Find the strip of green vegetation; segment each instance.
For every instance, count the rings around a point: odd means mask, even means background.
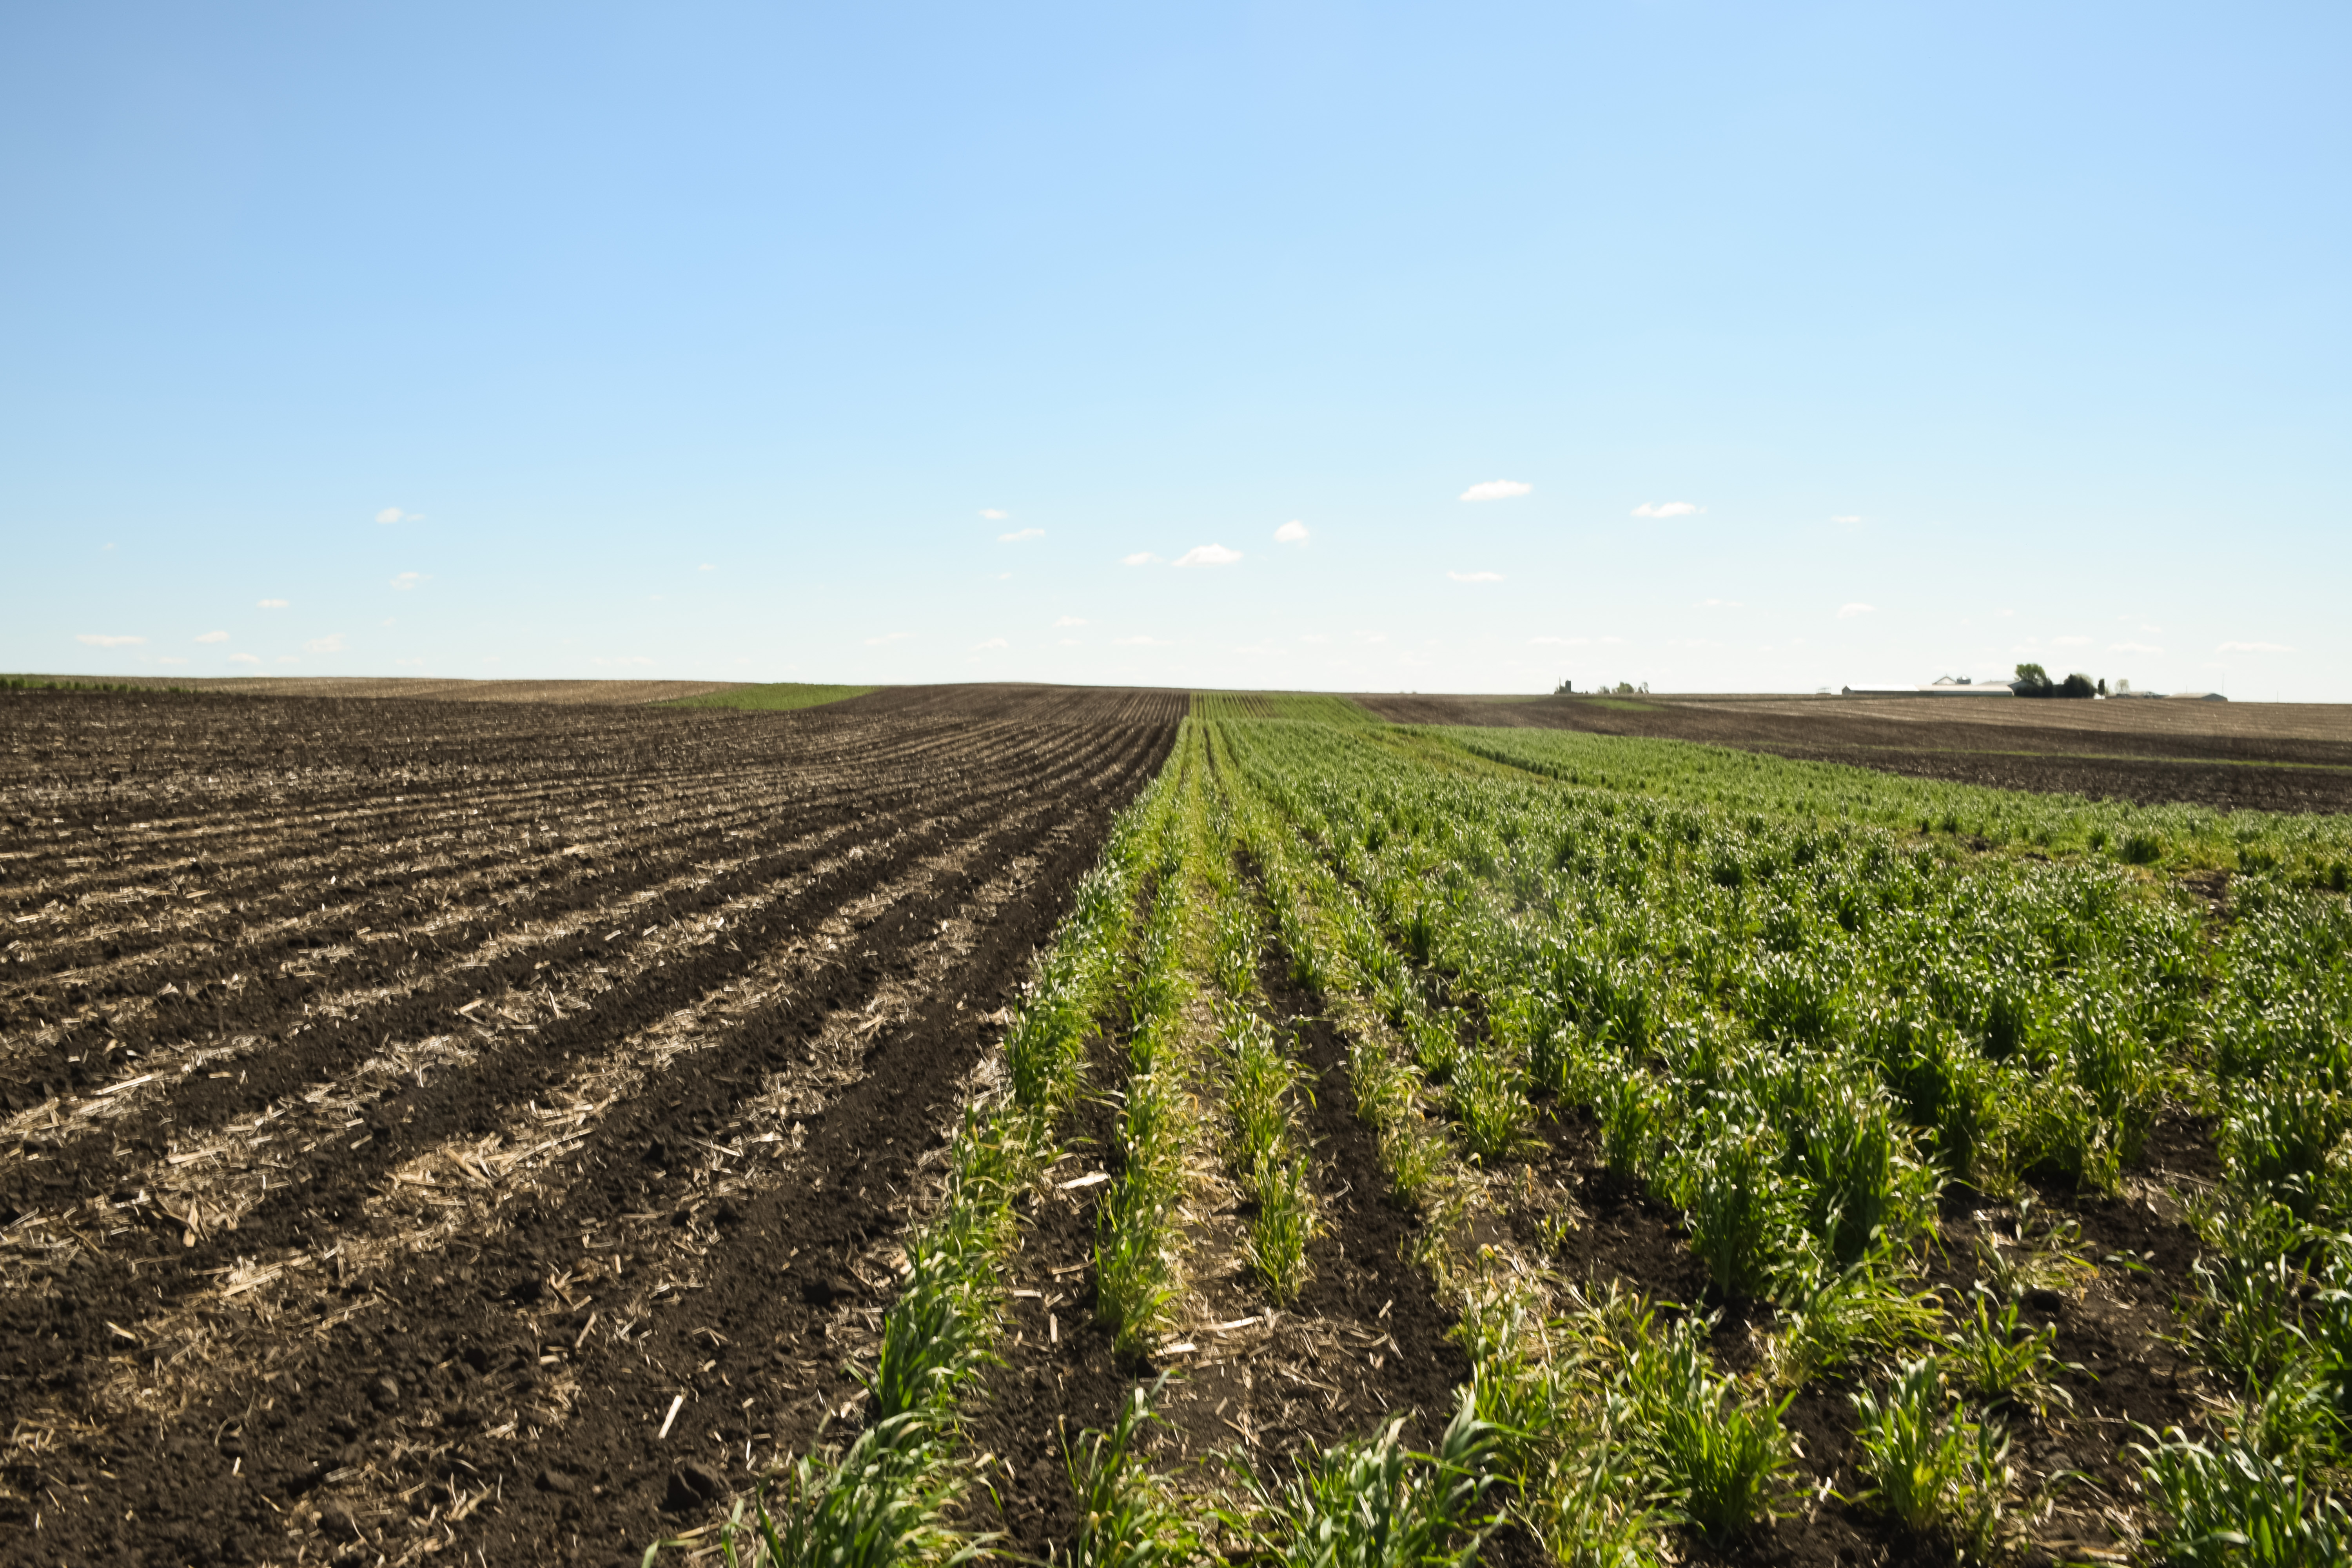
[[[1559,731],[1432,727],[1409,731],[1565,784],[1824,825],[1855,824],[1942,835],[2053,854],[2086,854],[2128,863],[2280,874],[2341,891],[2352,885],[2352,818],[2176,805],[2141,805],[1907,777],[1848,764],[1796,760],[1681,741],[1615,737]]]
[[[688,707],[728,708],[757,710],[789,710],[827,704],[866,694],[878,689],[873,686],[782,682],[752,685],[673,700],[664,705]]]
[[[195,689],[173,686],[156,687],[127,683],[89,682],[53,680],[26,676],[23,677],[0,677],[0,689],[101,693],[165,693],[185,695],[202,694]]]
[[[1341,725],[1379,725],[1385,721],[1351,700],[1336,694],[1303,692],[1202,692],[1192,695],[1192,713],[1207,720],[1244,718],[1302,721]]]

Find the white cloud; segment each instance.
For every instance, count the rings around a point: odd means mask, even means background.
[[[339,633],[322,637],[307,641],[304,645],[306,651],[314,654],[328,654],[344,651],[344,644]]]
[[[1506,479],[1496,479],[1472,484],[1458,499],[1464,501],[1487,501],[1516,498],[1531,492],[1533,487],[1528,483]]]
[[[915,634],[900,631],[870,637],[865,639],[866,646],[882,646],[909,638]]]
[[[1056,619],[1054,625],[1056,628],[1083,626],[1089,623],[1084,618],[1069,616],[1064,616]]]
[[[410,571],[398,574],[390,580],[390,585],[396,590],[412,590],[428,578],[427,574]]]
[[[649,657],[636,656],[618,656],[614,657],[592,657],[591,663],[604,667],[646,667],[654,664],[655,660]]]
[[[987,521],[1003,521],[1010,514],[1002,509],[987,508],[980,510],[979,516]]]
[[[1328,644],[1331,639],[1327,635],[1319,634],[1300,634],[1298,637],[1299,642],[1314,645],[1319,645]]]
[[[257,602],[257,607],[267,609],[281,609],[289,607],[290,602],[284,599],[265,598]]]
[[[1005,637],[998,637],[983,640],[974,646],[973,651],[978,651],[1006,647],[1010,645]]]
[[[1833,522],[1843,524],[1856,524],[1864,521],[1864,518],[1858,514],[1833,514],[1829,519]]]
[[[2164,651],[2161,647],[2135,642],[2121,642],[2109,645],[2108,652],[2153,655],[2161,655]]]
[[[290,655],[279,656],[276,662],[282,664],[298,664],[299,660],[299,656]]]
[[[1529,646],[1562,646],[1567,647],[1582,646],[1588,643],[1590,639],[1582,637],[1568,637],[1547,636],[1540,636],[1528,639]]]
[[[225,631],[216,630],[197,636],[193,640],[201,644],[214,644],[228,642],[230,635]]]
[[[1864,603],[1854,602],[1843,605],[1836,613],[1838,618],[1853,618],[1875,612],[1875,606]]]
[[[1213,566],[1228,565],[1243,559],[1242,552],[1229,549],[1217,542],[1194,546],[1171,563],[1178,567]]]
[[[262,661],[256,656],[245,653],[236,653],[228,656],[228,661],[245,664],[258,664]]]
[[[186,665],[189,661],[184,657],[173,656],[160,656],[155,660],[157,664],[176,666]]]
[[[1741,602],[1717,598],[1709,598],[1700,602],[1698,607],[1709,608],[1725,607],[1741,607]]]
[[[1491,571],[1477,571],[1468,572],[1448,571],[1447,575],[1452,581],[1463,583],[1482,583],[1499,582],[1504,580],[1503,574]]]
[[[1129,566],[1139,566],[1160,563],[1161,559],[1150,552],[1141,552],[1129,554],[1122,558],[1121,564]]]
[[[1643,503],[1632,510],[1631,516],[1646,519],[1667,519],[1702,513],[1706,508],[1685,501],[1670,501],[1663,503]]]
[[[2225,653],[2287,653],[2293,651],[2290,647],[2273,643],[2249,641],[2225,641],[2217,646],[2216,651]]]
[[[1031,527],[1003,533],[998,536],[998,542],[1018,542],[1045,537],[1045,531],[1043,528]]]
[[[382,510],[374,515],[374,521],[380,524],[393,524],[406,521],[418,521],[415,515],[404,512],[402,509],[395,507],[388,507]]]
[[[1310,531],[1301,521],[1293,520],[1282,525],[1275,531],[1273,537],[1276,542],[1286,544],[1304,545],[1309,542]]]
[[[102,647],[111,647],[142,645],[147,640],[142,637],[129,635],[78,634],[76,640],[86,645]]]
[[[382,621],[381,625],[385,627],[391,627],[395,626],[396,622],[394,618],[387,617]]]
[[[1172,646],[1169,641],[1142,635],[1138,635],[1112,639],[1115,645],[1137,647],[1150,646]]]
[[[2089,646],[2095,639],[2084,636],[2060,636],[2053,638],[2053,645],[2059,647],[2079,647]]]
[[[710,572],[715,570],[715,566],[710,563],[702,563],[698,566],[697,570],[700,572]]]

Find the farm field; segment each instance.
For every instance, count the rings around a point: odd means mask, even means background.
[[[2352,811],[2352,705],[2236,703],[2137,700],[2091,701],[1969,699],[1720,698],[1675,696],[1534,698],[1427,697],[1380,694],[1357,699],[1382,718],[1400,723],[1564,729],[1631,737],[1675,739],[1992,786],[2127,799],[2284,811]]]
[[[2270,1531],[2276,1562],[2329,1561],[2352,1536],[2331,1491],[2352,1413],[2352,1173],[2343,1152],[2352,1076],[2352,817],[2084,799],[1423,708],[1381,723],[1372,699],[1016,688],[892,689],[793,712],[39,694],[0,698],[0,1371],[11,1435],[0,1477],[0,1562],[592,1563],[804,1560],[862,1531],[922,1561],[969,1546],[1079,1563],[1851,1563],[2189,1560],[2217,1531]]]

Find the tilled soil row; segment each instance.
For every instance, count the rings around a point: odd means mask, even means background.
[[[152,1258],[159,1248],[145,1227],[165,1218],[199,1247],[184,1261],[200,1271],[227,1250],[310,1246],[322,1211],[331,1213],[413,1155],[419,1141],[453,1125],[485,1131],[464,1109],[538,1101],[557,1092],[577,1060],[597,1061],[616,1031],[667,1018],[758,953],[793,940],[824,910],[887,886],[922,855],[987,832],[1013,802],[984,794],[950,817],[927,818],[892,835],[868,857],[863,843],[818,865],[761,909],[730,905],[691,942],[666,948],[666,957],[619,976],[540,963],[547,978],[520,1017],[506,1006],[511,990],[489,1009],[448,1007],[446,1018],[405,997],[272,1050],[252,1039],[207,1061],[237,1066],[236,1083],[183,1077],[184,1096],[139,1108],[163,1123],[168,1141],[190,1098],[220,1100],[287,1085],[303,1086],[273,1098],[250,1128],[231,1124],[164,1153],[114,1136],[115,1118],[69,1142],[53,1141],[38,1162],[27,1158],[15,1173],[41,1191],[127,1191],[156,1197],[157,1205],[117,1202],[96,1223],[131,1230],[130,1255]],[[149,1088],[142,1085],[84,1108],[107,1112]],[[300,1145],[294,1164],[261,1150],[274,1141],[283,1152]],[[453,1029],[457,1035],[411,1036],[408,1026]],[[1075,766],[1062,783],[1082,784],[1086,768]],[[209,1131],[219,1122],[189,1117],[188,1123]],[[201,1195],[208,1218],[190,1207]],[[588,996],[570,994],[583,978]],[[0,1258],[0,1282],[14,1274]]]
[[[583,910],[552,911],[541,931],[500,932],[421,976],[388,972],[385,962],[354,951],[342,969],[373,987],[315,996],[317,973],[284,959],[268,984],[232,989],[242,1007],[207,1047],[142,1051],[121,1036],[81,1039],[83,1054],[106,1059],[118,1047],[128,1060],[105,1087],[66,1100],[47,1102],[0,1125],[0,1133],[42,1146],[44,1164],[11,1161],[0,1144],[0,1204],[22,1212],[37,1207],[44,1193],[118,1181],[123,1165],[161,1156],[164,1143],[238,1115],[254,1114],[343,1073],[390,1038],[411,1038],[449,1028],[480,1030],[492,1013],[467,1016],[487,999],[498,1009],[518,993],[535,993],[520,1025],[538,1032],[541,1054],[599,1037],[618,1018],[625,1026],[668,1012],[698,982],[692,970],[667,968],[675,943],[661,923],[719,915],[737,947],[787,938],[823,900],[884,877],[957,827],[951,817],[840,820],[837,811],[809,838],[730,868],[712,867],[690,887],[656,885]],[[1037,781],[1024,770],[1021,776],[939,802],[974,822],[1006,808]],[[595,1006],[568,1017],[550,988],[584,967],[599,973]],[[76,1115],[103,1122],[80,1135],[47,1128],[89,1126]],[[121,1113],[125,1099],[144,1102],[135,1121]],[[1066,765],[1066,746],[1051,760]]]
[[[796,825],[854,825],[873,814],[892,815],[929,792],[940,737],[927,736],[914,745],[880,746],[861,766],[799,773],[788,792],[761,782],[773,770],[740,770],[712,784],[688,784],[616,819],[570,815],[562,830],[541,829],[535,850],[525,827],[519,854],[513,821],[460,798],[438,805],[432,823],[383,822],[326,858],[304,861],[284,844],[257,843],[243,881],[206,874],[192,892],[184,875],[169,889],[137,884],[69,902],[64,887],[35,913],[16,916],[9,964],[0,970],[0,1024],[17,1015],[33,1025],[0,1059],[0,1096],[94,1081],[91,1034],[138,1050],[148,1033],[187,1029],[204,987],[287,963],[342,965],[362,982],[389,973],[400,951],[467,941],[473,925],[560,918],[591,901],[676,891],[677,883],[757,874],[760,854],[775,854]],[[38,874],[53,855],[37,843],[8,857],[18,873],[34,876],[35,898],[50,887]],[[310,995],[313,973],[288,1002]],[[221,997],[210,997],[217,1028]]]
[[[693,898],[675,925],[689,938],[578,1008],[600,945],[525,947],[506,972],[463,971],[504,1016],[445,1005],[408,1020],[361,1005],[337,1030],[294,1028],[237,1062],[237,1078],[192,1077],[167,1113],[225,1127],[392,1057],[422,1065],[424,1082],[379,1098],[341,1142],[309,1151],[231,1232],[204,1222],[109,1237],[86,1222],[9,1302],[0,1349],[14,1434],[0,1511],[16,1527],[0,1562],[318,1560],[450,1549],[505,1560],[632,1560],[659,1525],[742,1475],[713,1454],[750,1441],[762,1462],[809,1436],[844,1384],[835,1363],[875,1312],[873,1252],[899,1231],[908,1187],[1029,952],[1050,931],[1115,811],[1149,777],[1171,738],[1165,728],[1087,732],[1012,717],[963,729],[968,750],[933,763],[889,818],[844,786],[830,842],[803,848],[823,874],[773,900],[759,921],[699,912],[791,879],[772,864]],[[24,1196],[75,1205],[172,1146],[177,1131],[149,1142],[89,1136]],[[642,1040],[628,1092],[587,1103],[615,1040]],[[657,1385],[695,1408],[665,1440],[628,1391]],[[168,1317],[194,1331],[169,1347],[140,1337]],[[309,1284],[272,1258],[316,1250]],[[544,1147],[510,1148],[543,1115]],[[802,833],[823,822],[822,807],[787,814]],[[509,1013],[536,980],[544,1010]],[[467,1127],[491,1127],[490,1145],[468,1154]],[[953,725],[919,718],[934,752]],[[256,1081],[282,1055],[286,1082]]]

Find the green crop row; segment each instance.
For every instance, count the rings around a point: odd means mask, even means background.
[[[2196,1331],[2209,1355],[2242,1378],[2252,1417],[2216,1447],[2172,1433],[2147,1450],[2151,1492],[2167,1501],[2172,1548],[2192,1561],[2216,1531],[2335,1542],[2342,1517],[2315,1478],[2344,1460],[2352,1399],[2352,1244],[2343,1241],[2352,993],[2344,900],[2311,892],[2313,854],[2342,841],[2340,825],[2279,817],[2229,824],[2112,807],[1949,795],[2057,856],[1956,855],[1902,832],[1917,800],[1946,786],[1869,784],[1841,798],[1849,773],[1663,744],[1480,731],[1448,760],[1457,731],[1355,736],[1304,725],[1225,724],[1242,770],[1375,914],[1400,963],[1374,963],[1380,1005],[1417,1052],[1467,1148],[1504,1156],[1516,1121],[1544,1097],[1592,1108],[1609,1164],[1677,1205],[1721,1290],[1775,1299],[1791,1324],[1780,1368],[1796,1378],[1918,1332],[1922,1316],[1901,1287],[1907,1245],[1932,1235],[1937,1190],[1951,1179],[2009,1191],[2025,1175],[2112,1186],[2168,1100],[2222,1111],[2226,1184],[2208,1228],[2218,1253]],[[1995,1428],[1945,1403],[1947,1385],[2032,1382],[2010,1337],[1961,1323],[1939,1361],[1912,1363],[1864,1412],[1863,1445],[1888,1474],[1937,1474],[1936,1520],[1957,1534],[1983,1533],[2000,1490]],[[2201,901],[2137,868],[2158,856],[2105,853],[2116,832],[2169,834],[2194,865],[2233,845],[2242,874],[2217,941]],[[1888,1509],[1916,1526],[1929,1501],[1888,1492]]]
[[[1871,826],[2118,861],[2270,873],[2284,870],[2339,892],[2352,886],[2352,817],[2214,809],[2183,805],[2142,805],[1905,777],[1843,764],[1792,760],[1722,747],[1533,729],[1432,728],[1410,731],[1524,771],[1598,791],[1703,805],[1713,811],[1834,826]]]

